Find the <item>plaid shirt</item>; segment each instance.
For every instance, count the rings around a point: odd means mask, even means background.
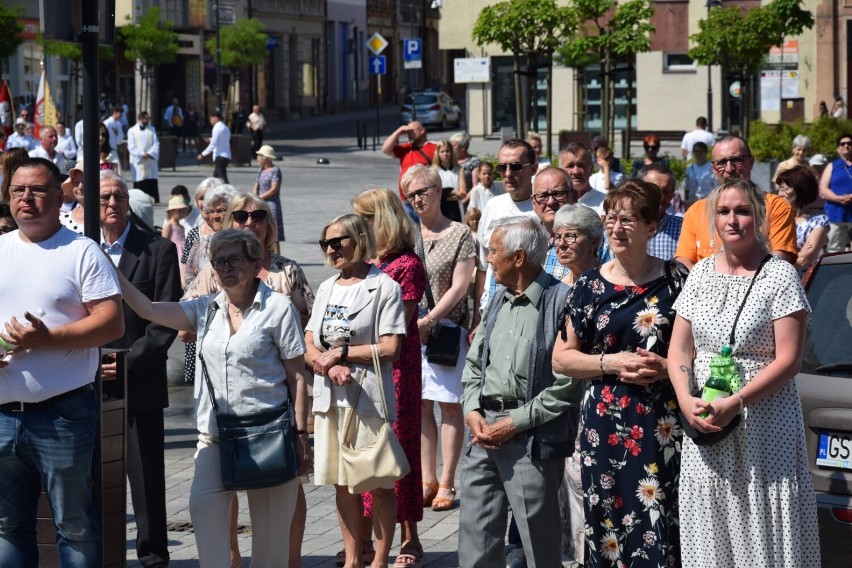
[[[664,260],[669,260],[674,257],[676,250],[683,223],[683,218],[666,213],[661,222],[656,234],[648,241],[647,247],[647,251],[649,255],[660,258]]]

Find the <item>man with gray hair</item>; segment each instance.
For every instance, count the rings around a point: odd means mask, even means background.
[[[463,377],[463,407],[471,437],[461,474],[461,491],[465,496],[460,509],[459,566],[499,566],[504,564],[504,543],[509,505],[515,516],[529,567],[561,566],[560,539],[552,537],[552,529],[559,526],[558,491],[564,467],[564,458],[573,454],[582,384],[551,371],[552,348],[570,288],[542,270],[549,240],[536,218],[513,216],[493,221],[487,254],[498,286],[484,314],[467,357]]]
[[[662,197],[660,205],[660,223],[655,235],[649,239],[647,246],[647,254],[666,260],[674,258],[683,223],[683,218],[666,212],[675,193],[676,184],[674,175],[666,164],[656,162],[643,167],[639,172],[639,179],[658,186],[662,193]]]
[[[37,147],[29,152],[30,158],[43,158],[49,160],[62,169],[65,159],[61,152],[56,151],[58,140],[57,130],[52,126],[41,126],[40,133],[41,144]]]

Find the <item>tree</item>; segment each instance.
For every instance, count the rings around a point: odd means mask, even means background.
[[[753,77],[759,70],[771,47],[783,45],[785,37],[798,35],[814,26],[813,14],[801,7],[801,0],[774,0],[768,4],[746,12],[742,7],[734,6],[712,10],[707,19],[699,21],[699,33],[689,37],[696,44],[689,52],[689,57],[703,65],[719,65],[729,69],[734,76],[739,78],[742,91],[743,111],[741,130],[744,137],[748,137],[748,130],[751,113],[751,85]]]
[[[154,6],[138,17],[135,24],[130,23],[120,28],[119,33],[126,47],[125,54],[127,58],[136,60],[139,67],[140,75],[142,79],[141,97],[137,104],[137,111],[157,111],[149,108],[150,104],[148,99],[154,79],[154,71],[157,66],[174,62],[179,48],[177,33],[173,31],[173,21],[160,21],[160,8]],[[127,21],[132,21],[128,14]]]
[[[10,9],[4,5],[0,5],[0,61],[15,54],[22,41],[20,34],[23,30],[23,25],[19,23],[19,18],[23,12],[23,6]]]
[[[631,65],[635,54],[650,51],[650,36],[656,30],[649,20],[654,14],[651,0],[629,0],[620,3],[616,0],[570,0],[568,7],[573,17],[580,25],[577,35],[565,44],[559,52],[561,59],[571,62],[581,62],[591,54],[596,54],[601,64],[602,84],[602,95],[601,99],[602,117],[601,131],[611,142],[614,138],[614,86],[613,75],[618,62],[624,61]],[[628,103],[628,131],[630,126],[630,107]]]
[[[62,111],[68,125],[73,126],[77,119],[77,102],[80,98],[81,90],[80,83],[82,76],[82,46],[78,43],[64,42],[48,40],[47,41],[39,31],[36,38],[36,42],[43,47],[44,55],[61,58],[70,61],[69,78],[69,89],[68,96],[64,97],[65,106]],[[112,60],[114,52],[112,46],[100,45],[98,51],[98,57],[102,60]]]
[[[259,20],[251,18],[237,20],[236,24],[221,27],[219,34],[221,40],[220,65],[229,70],[228,95],[227,100],[231,109],[236,108],[235,103],[236,95],[231,95],[232,90],[236,94],[236,80],[241,70],[262,63],[268,54],[267,44],[268,36],[262,31],[264,26]],[[216,36],[207,39],[205,46],[215,61],[217,50]],[[226,112],[225,116],[231,114]]]
[[[556,0],[507,0],[484,8],[479,14],[473,28],[472,38],[479,47],[494,43],[504,51],[512,53],[514,70],[516,125],[518,136],[525,137],[527,125],[538,123],[535,91],[539,66],[544,61],[548,66],[548,113],[547,122],[548,134],[551,129],[550,111],[552,98],[551,93],[552,56],[562,41],[574,31],[575,23],[566,7],[557,6]],[[525,113],[521,84],[521,74],[527,77],[527,89],[526,98],[528,105]],[[521,70],[521,60],[526,59],[526,71]]]

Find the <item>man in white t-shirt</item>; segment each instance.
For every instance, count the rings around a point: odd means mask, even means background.
[[[702,142],[706,144],[708,149],[712,148],[715,142],[715,136],[707,130],[707,119],[702,116],[697,118],[694,130],[686,133],[682,139],[681,150],[682,158],[691,159],[693,146],[698,142]]]
[[[114,107],[112,111],[112,115],[103,122],[107,129],[109,134],[110,146],[113,151],[117,150],[120,143],[125,140],[124,131],[121,122],[123,111],[120,107]]]
[[[57,151],[56,147],[58,142],[58,137],[56,129],[51,126],[41,126],[40,131],[41,145],[29,152],[29,156],[35,158],[42,158],[47,159],[59,167],[64,166],[65,159],[63,155]]]
[[[16,347],[0,364],[0,467],[4,481],[0,486],[0,566],[35,566],[38,562],[35,527],[37,504],[43,482],[53,507],[59,553],[64,564],[72,550],[80,565],[102,566],[100,525],[93,502],[92,462],[99,403],[92,385],[99,363],[98,347],[122,335],[124,327],[120,290],[115,270],[94,241],[63,227],[58,219],[62,198],[59,169],[43,158],[27,158],[14,173],[10,184],[11,209],[19,230],[0,236],[0,258],[15,270],[0,270],[0,339]]]

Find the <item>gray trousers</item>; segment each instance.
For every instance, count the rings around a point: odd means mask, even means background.
[[[552,568],[561,566],[561,542],[558,494],[565,462],[563,458],[547,460],[532,460],[526,456],[526,434],[520,433],[494,450],[485,450],[479,445],[471,446],[462,464],[460,493],[461,497],[459,539],[459,568],[492,568],[505,565],[504,546],[510,505],[519,530],[529,568]],[[506,415],[486,412],[486,418],[489,424]]]

